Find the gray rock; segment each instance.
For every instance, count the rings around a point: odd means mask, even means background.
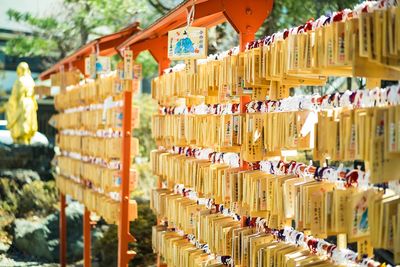
[[[52,178],[49,171],[51,168],[51,161],[54,156],[54,149],[51,145],[47,146],[41,145],[7,145],[0,142],[0,169],[30,169],[37,172],[41,178],[47,180]]]
[[[67,256],[69,260],[74,261],[81,259],[83,256],[83,223],[82,225],[83,217],[83,205],[77,202],[72,202],[68,204],[66,209],[67,225]],[[59,212],[46,216],[45,223],[50,231],[48,239],[48,243],[49,247],[52,252],[53,257],[57,262],[59,258]]]
[[[49,261],[53,261],[53,257],[51,253],[50,249],[47,243],[48,236],[50,232],[46,225],[45,225],[43,221],[38,221],[34,222],[23,219],[16,219],[14,222],[15,227],[14,234],[14,245],[18,250],[27,254],[42,258]]]
[[[59,212],[47,216],[45,219],[34,222],[23,219],[16,219],[14,223],[15,224],[14,237],[14,245],[20,252],[51,262],[57,262],[59,259]],[[71,202],[66,209],[67,223],[67,256],[70,261],[76,261],[82,259],[83,255],[83,227],[82,223],[83,211],[83,206],[77,202]]]
[[[8,253],[6,252],[9,250],[10,246],[9,244],[4,243],[0,241],[0,254]]]

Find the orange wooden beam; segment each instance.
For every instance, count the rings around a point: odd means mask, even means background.
[[[84,267],[91,267],[91,230],[90,215],[90,211],[86,208],[88,207],[84,207],[83,226],[83,230],[84,250]]]
[[[187,9],[191,7],[194,2],[191,0],[187,0],[180,4],[163,17],[159,19],[152,24],[147,28],[136,34],[132,36],[119,46],[116,49],[121,50],[127,47],[132,46],[142,41],[146,41],[168,33],[168,31],[175,29],[182,26],[186,24],[187,13]],[[195,2],[196,6],[204,2],[217,2],[221,0],[196,0]],[[223,14],[221,12],[220,16],[223,18]],[[201,26],[207,26],[206,24]]]
[[[214,15],[214,14],[222,12],[224,9],[222,2],[223,1],[217,0],[219,1],[207,1],[200,3],[196,3],[195,5],[195,9],[194,20],[205,18],[208,16]],[[192,6],[190,4],[187,8],[187,12],[189,12]],[[209,27],[208,24],[207,27]]]
[[[235,30],[239,33],[240,47],[243,52],[247,43],[254,40],[256,32],[272,10],[273,0],[199,0],[195,2],[195,14],[193,26],[209,27],[214,26],[228,20]],[[167,35],[169,31],[186,25],[186,19],[188,11],[192,8],[193,2],[189,0],[184,2],[174,9],[168,14],[151,25],[146,29],[134,35],[119,46],[119,50],[128,47],[136,54],[148,49],[159,64],[159,73],[162,74],[162,70],[169,66],[169,61],[167,58]]]
[[[135,58],[139,53],[140,53],[144,51],[148,50],[153,46],[150,46],[154,43],[157,43],[157,41],[156,39],[153,43],[153,38],[152,41],[142,41],[137,43],[133,46],[130,47],[130,51],[131,49]]]
[[[83,74],[85,74],[85,58],[83,57],[75,61],[71,64],[73,68],[77,69]],[[66,67],[65,67],[65,69],[70,69]]]
[[[128,37],[124,35],[120,35],[122,36],[116,39],[112,39],[106,42],[100,43],[99,46],[99,54],[103,56],[107,56],[109,55],[116,54],[117,52],[115,48],[127,38]]]
[[[55,64],[49,69],[41,73],[39,76],[42,81],[49,78],[51,74],[59,72],[60,68],[64,67],[64,69],[68,69],[69,64],[75,65],[75,64],[79,65],[79,70],[83,73],[84,68],[80,68],[84,65],[84,58],[90,55],[94,51],[96,50],[96,45],[99,44],[99,49],[100,55],[110,56],[115,54],[118,52],[115,48],[123,42],[130,36],[140,30],[138,21],[131,24],[127,27],[118,32],[103,36],[100,37],[92,41],[78,49],[70,55],[64,58]],[[83,63],[79,62],[83,59]]]
[[[66,225],[66,210],[65,212],[66,206],[66,197],[64,194],[60,193],[60,210],[59,229],[60,243],[59,247],[60,261],[60,266],[62,267],[66,267],[67,262],[66,258],[67,246],[66,247],[67,243],[66,236],[67,238]]]
[[[147,41],[140,42],[135,44],[130,48],[132,51],[134,55],[135,58],[140,52],[148,50],[157,62],[159,65],[159,74],[161,75],[163,70],[169,67],[170,61],[168,58],[168,35],[164,35]]]
[[[168,57],[168,37],[169,36],[165,35],[156,39],[158,39],[158,41],[157,42],[153,42],[154,45],[149,48],[149,51],[158,63],[159,65],[159,74],[161,75],[164,69],[168,68],[170,64],[170,61]]]
[[[206,24],[208,29],[212,27],[220,24],[225,22],[226,20],[226,18],[224,17],[222,12],[220,12],[206,17],[197,19],[197,20],[192,23],[192,26],[197,27],[201,27]],[[186,25],[181,25],[184,26]]]

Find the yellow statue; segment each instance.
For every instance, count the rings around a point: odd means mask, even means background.
[[[31,73],[28,64],[25,62],[21,62],[17,68],[18,79],[14,83],[11,95],[7,103],[2,107],[0,107],[0,113],[5,111],[7,119],[7,127],[10,131],[15,144],[29,144],[32,138],[37,131],[38,127],[37,120],[37,116],[36,112],[38,108],[34,93],[35,83],[31,76]]]

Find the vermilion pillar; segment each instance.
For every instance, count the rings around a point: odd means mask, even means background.
[[[120,214],[118,229],[118,267],[127,267],[129,262],[133,257],[135,255],[133,251],[129,251],[128,244],[134,240],[130,233],[130,224],[128,215],[129,205],[129,181],[131,161],[131,149],[132,127],[131,123],[132,109],[132,90],[125,90],[124,95],[123,118],[122,154],[121,191]],[[125,81],[128,83],[133,81]]]
[[[90,211],[89,211],[86,206],[84,209],[83,224],[83,229],[84,249],[84,267],[91,267],[91,234],[90,215]]]
[[[66,207],[66,198],[64,194],[60,193],[60,214],[59,227],[60,243],[59,247],[60,261],[60,266],[62,267],[66,267],[67,262],[66,259],[66,241],[67,243],[66,236],[66,215],[65,211]]]

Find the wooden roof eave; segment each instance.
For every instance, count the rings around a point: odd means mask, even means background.
[[[136,22],[118,32],[103,36],[96,39],[83,46],[74,52],[70,55],[61,60],[55,64],[49,69],[41,73],[38,77],[42,80],[48,79],[51,74],[58,72],[63,68],[66,69],[71,66],[79,69],[83,72],[84,63],[84,59],[92,53],[96,51],[98,45],[99,47],[99,54],[102,56],[110,56],[115,54],[119,52],[115,48],[123,42],[133,34],[140,31],[139,24],[140,23]]]

